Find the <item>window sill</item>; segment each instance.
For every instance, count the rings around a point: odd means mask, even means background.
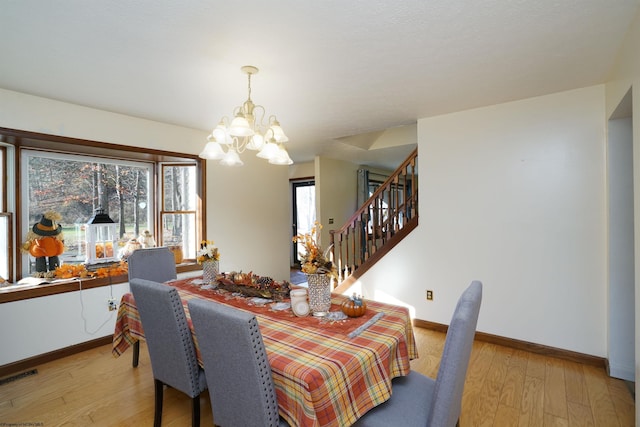
[[[5,303],[58,294],[75,291],[119,284],[128,282],[128,275],[120,275],[107,278],[76,279],[65,282],[58,282],[54,284],[44,284],[29,286],[23,286],[19,287],[9,286],[0,289],[0,304]],[[181,264],[176,267],[178,273],[200,270],[202,267],[195,263],[191,264]]]

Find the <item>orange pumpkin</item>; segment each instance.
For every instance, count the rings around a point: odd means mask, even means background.
[[[341,306],[341,311],[350,317],[359,317],[365,314],[366,310],[366,305],[365,301],[360,298],[355,300],[353,299],[348,299],[343,302]]]

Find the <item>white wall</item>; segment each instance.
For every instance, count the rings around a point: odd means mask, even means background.
[[[24,94],[0,88],[0,127],[10,128],[83,139],[140,147],[151,148],[191,154],[198,154],[204,145],[208,133],[204,131],[176,126],[90,108]]]
[[[316,208],[316,216],[323,226],[320,239],[322,248],[326,250],[330,244],[329,230],[340,228],[352,216],[356,209],[357,191],[357,175],[358,165],[350,162],[323,157],[316,157],[315,162]],[[330,219],[333,219],[333,224],[330,224]]]
[[[220,165],[215,161],[209,160],[207,168],[207,190],[208,238],[214,240],[221,252],[220,267],[221,271],[252,271],[257,274],[269,276],[277,280],[290,280],[289,258],[291,237],[288,170],[286,166],[272,165],[250,153],[245,152],[243,156],[244,166],[240,168],[231,168]]]
[[[0,354],[0,366],[25,359],[59,349],[111,335],[113,332],[118,311],[108,311],[107,299],[114,298],[119,304],[123,294],[129,292],[128,282],[116,285],[90,289],[1,304],[0,309],[0,324],[4,325],[0,330],[0,339],[2,343],[2,350]],[[179,278],[193,277],[199,272],[180,273]]]
[[[113,332],[118,311],[108,311],[107,301],[112,295],[119,303],[121,296],[129,290],[128,284],[121,284],[110,287],[103,287],[2,304],[0,308],[0,324],[4,325],[0,330],[0,335],[3,349],[0,353],[0,365],[6,364],[109,335]]]
[[[296,163],[290,166],[289,167],[289,178],[291,179],[310,178],[314,178],[315,172],[315,161],[311,161],[313,162]]]
[[[250,271],[279,280],[289,279],[289,221],[282,218],[289,218],[288,183],[288,167],[271,165],[246,153],[242,156],[246,166],[240,168],[225,168],[213,161],[207,161],[207,239],[215,241],[221,251],[220,269]],[[207,131],[185,128],[46,99],[0,89],[0,127],[10,128],[92,140],[192,154],[200,153],[206,141]],[[3,344],[0,365],[111,334],[115,317],[94,335],[85,333],[78,311],[79,292],[74,292],[0,305],[0,323],[11,327],[0,327],[0,340]],[[106,302],[105,288],[83,292],[86,303],[85,315],[90,329],[104,322]],[[114,287],[114,294],[123,292],[123,287]]]
[[[606,279],[604,154],[605,150],[604,85],[418,120],[420,223],[416,230],[362,278],[363,290],[370,297],[393,299],[414,307],[416,318],[448,324],[459,294],[474,278],[484,281],[484,297],[478,327],[483,332],[604,357],[606,353]],[[425,301],[425,289],[434,290],[434,302]]]

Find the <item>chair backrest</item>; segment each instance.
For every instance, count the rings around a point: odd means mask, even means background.
[[[463,390],[477,323],[482,296],[482,283],[474,280],[467,289],[460,296],[447,332],[444,348],[436,381],[428,425],[433,426],[454,426],[459,419],[461,408]]]
[[[250,313],[210,301],[193,299],[188,301],[188,306],[203,360],[215,424],[222,426],[277,426],[279,422],[277,402],[271,372],[262,337],[256,318]]]
[[[187,321],[182,303],[176,288],[160,283],[138,278],[132,278],[129,283],[140,317],[151,361],[154,378],[193,397],[199,395],[201,388],[199,384],[199,368],[191,331]]]
[[[162,283],[170,280],[174,280],[177,278],[175,258],[172,252],[166,247],[155,247],[135,250],[128,258],[128,275],[129,279],[138,278],[149,280]]]

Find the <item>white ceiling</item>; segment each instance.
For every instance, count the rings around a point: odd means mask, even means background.
[[[239,67],[250,64],[261,69],[252,79],[252,99],[278,118],[290,139],[288,148],[294,161],[309,161],[317,154],[372,163],[395,156],[396,150],[368,150],[344,143],[353,135],[377,135],[380,130],[414,123],[419,118],[597,84],[606,81],[628,27],[639,9],[640,0],[357,0],[273,0],[222,1],[218,0],[2,0],[0,6],[0,87],[115,112],[209,131],[247,97],[247,82]],[[402,159],[411,147],[400,152]]]

